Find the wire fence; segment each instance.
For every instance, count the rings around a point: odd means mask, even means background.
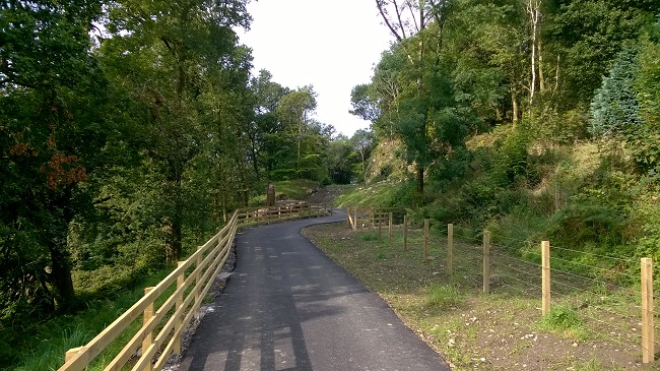
[[[349,226],[354,229],[367,228],[383,228],[382,222],[388,231],[403,237],[403,248],[420,251],[438,261],[437,266],[442,274],[455,284],[465,289],[518,296],[538,301],[544,308],[545,315],[552,315],[554,308],[561,308],[577,315],[581,324],[586,330],[617,343],[626,344],[638,344],[643,355],[644,363],[653,361],[653,350],[660,347],[660,334],[653,324],[653,318],[660,318],[660,310],[653,308],[652,301],[660,296],[660,289],[645,295],[651,302],[648,307],[643,307],[642,288],[646,279],[640,275],[640,260],[628,257],[607,255],[591,251],[581,251],[561,246],[550,245],[547,261],[547,285],[544,291],[542,241],[517,240],[500,236],[491,236],[490,232],[444,225],[432,225],[428,228],[414,228],[409,225],[405,215],[398,219],[399,223],[377,216],[384,214],[374,209],[358,211],[349,209]],[[644,311],[650,315],[649,321],[643,318]]]

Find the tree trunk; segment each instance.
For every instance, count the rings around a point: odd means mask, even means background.
[[[559,53],[557,56],[557,62],[555,76],[555,81],[554,92],[557,92],[559,87],[560,79],[560,63],[561,59]]]
[[[59,243],[55,242],[50,244],[49,249],[52,261],[51,266],[52,270],[50,276],[50,282],[52,286],[52,291],[55,309],[60,310],[66,309],[72,302],[75,296],[75,293],[71,276],[71,267],[68,255],[65,253],[66,247]]]
[[[167,222],[164,229],[165,229],[166,260],[168,264],[175,264],[180,259],[182,252],[182,224],[181,220],[182,208],[177,201],[175,208],[175,214],[172,219]]]
[[[531,111],[533,103],[535,93],[536,85],[536,44],[535,46],[536,40],[536,25],[534,22],[533,27],[532,45],[531,64],[531,74],[530,95],[529,103],[530,107],[530,111]]]
[[[419,166],[418,165],[417,172],[417,189],[420,196],[423,196],[424,192],[424,173],[425,169],[423,167]]]
[[[513,123],[515,124],[518,122],[519,116],[519,108],[517,90],[514,83],[513,85],[512,83],[511,91],[511,95],[513,111],[512,116]]]
[[[545,80],[543,72],[543,58],[542,41],[540,37],[538,37],[538,65],[539,83],[540,91],[542,94],[545,90]]]
[[[183,172],[183,165],[174,163],[170,165],[170,173],[168,177],[170,184],[166,191],[169,199],[173,204],[173,213],[168,216],[164,223],[163,229],[165,233],[165,256],[167,264],[175,264],[181,256],[182,250],[182,233],[183,211],[184,206],[180,197],[181,191],[181,175]]]
[[[299,126],[299,130],[297,144],[297,151],[296,170],[298,178],[301,178],[300,173],[300,164],[301,150],[302,130],[302,123],[300,123]]]
[[[529,105],[530,113],[532,108],[536,89],[537,67],[537,45],[538,25],[540,13],[539,9],[540,7],[540,0],[528,0],[527,7],[527,11],[530,17],[531,29],[532,29],[531,42],[532,49],[531,58],[531,77],[530,90]]]
[[[362,179],[365,184],[366,184],[366,172],[365,159],[365,155],[364,151],[360,151],[362,162],[362,167],[363,175],[362,173],[363,178]]]

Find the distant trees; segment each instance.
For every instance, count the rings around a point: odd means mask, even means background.
[[[591,106],[595,114],[593,123],[606,116],[618,122],[611,102],[624,96],[631,105],[641,91],[633,89],[638,61],[624,56],[626,45],[638,44],[649,28],[659,8],[646,1],[623,3],[613,1],[551,0],[508,0],[498,1],[468,0],[427,1],[374,0],[385,26],[397,41],[383,55],[375,70],[370,84],[355,86],[352,96],[353,114],[372,122],[377,137],[390,140],[399,139],[404,144],[407,163],[416,166],[415,176],[418,194],[423,194],[426,173],[430,171],[444,171],[455,167],[435,166],[450,160],[458,153],[464,153],[464,144],[469,135],[480,132],[500,123],[524,121],[529,130],[539,133],[546,130],[551,117],[586,116]],[[621,77],[625,80],[626,89],[621,89]],[[603,76],[607,79],[598,94]],[[626,67],[621,58],[627,58]]]
[[[263,181],[305,177],[321,181],[328,178],[327,152],[335,128],[314,120],[316,96],[311,86],[293,90],[277,84],[266,70],[253,77],[250,50],[239,44],[235,28],[248,28],[252,19],[246,10],[247,0],[212,2],[199,0],[169,1],[119,1],[105,4],[95,0],[29,1],[0,4],[0,261],[0,322],[36,311],[66,310],[76,304],[71,270],[93,270],[103,266],[113,267],[118,276],[177,262],[221,224],[223,212],[245,204],[255,192],[263,192]]]

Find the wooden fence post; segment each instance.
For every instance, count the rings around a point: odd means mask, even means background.
[[[542,244],[542,315],[546,315],[550,311],[551,305],[551,274],[550,251],[550,241],[543,241]]]
[[[201,268],[202,258],[202,254],[198,254],[196,262],[196,268],[195,283],[195,287],[200,287],[195,289],[195,307],[198,308],[197,313],[195,313],[195,320],[199,320],[200,316],[201,302],[202,298],[201,297],[201,285],[200,281],[202,276]],[[197,248],[198,252],[202,247],[201,245]]]
[[[641,258],[641,265],[642,309],[642,349],[643,363],[649,363],[654,361],[654,318],[653,295],[653,263],[651,258]]]
[[[278,220],[282,219],[281,218],[281,206],[279,206],[277,207],[278,215]]]
[[[358,209],[354,209],[354,221],[353,230],[356,231],[358,227],[359,220],[358,213]]]
[[[406,250],[407,248],[407,230],[408,226],[407,215],[404,215],[404,222],[403,243],[403,249]]]
[[[146,326],[149,321],[153,316],[154,312],[154,302],[151,302],[145,309],[143,313],[143,326]],[[145,354],[153,342],[153,332],[148,332],[142,342],[142,354]],[[145,368],[146,371],[151,371],[152,367],[151,359]],[[145,295],[152,291],[154,287],[149,287],[144,290]]]
[[[488,230],[484,230],[483,237],[483,293],[490,293],[490,233]]]
[[[424,261],[428,260],[428,252],[429,232],[429,220],[425,218],[424,225]]]
[[[179,355],[181,352],[181,342],[182,334],[180,331],[183,324],[182,316],[179,316],[176,318],[174,330],[175,334],[179,331],[179,335],[174,339],[173,354]],[[177,289],[181,288],[185,282],[185,270],[177,277]],[[175,310],[176,311],[182,306],[184,301],[183,299],[184,293],[182,292],[178,297],[176,301],[176,305]],[[178,267],[182,266],[186,261],[178,261]],[[210,270],[214,267],[209,267]]]
[[[375,209],[373,208],[371,208],[371,227],[374,228],[375,228]]]
[[[379,240],[382,240],[382,213],[379,214],[378,222]]]
[[[346,222],[347,220],[347,226],[348,228],[352,228],[351,215],[351,213],[350,208],[347,208],[346,211],[347,217]]]
[[[392,244],[393,234],[393,213],[391,212],[389,212],[389,225],[388,234],[389,244]]]
[[[448,232],[447,253],[447,272],[449,276],[453,275],[453,224],[448,224]]]

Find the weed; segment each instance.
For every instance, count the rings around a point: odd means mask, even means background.
[[[540,329],[557,333],[560,335],[578,340],[584,340],[587,336],[587,334],[583,327],[583,323],[575,309],[565,306],[555,306],[543,317],[539,325]]]
[[[593,357],[590,361],[584,362],[576,362],[572,364],[572,369],[575,371],[601,371],[606,369],[599,360]],[[621,368],[616,368],[613,370],[618,370]],[[609,366],[607,369],[611,369]]]
[[[428,304],[442,308],[449,308],[456,307],[464,303],[465,300],[462,294],[456,286],[452,285],[442,285],[434,284],[429,287],[428,292]]]
[[[361,240],[366,241],[374,241],[379,239],[379,237],[377,233],[366,233],[368,234],[363,234],[360,236]]]

